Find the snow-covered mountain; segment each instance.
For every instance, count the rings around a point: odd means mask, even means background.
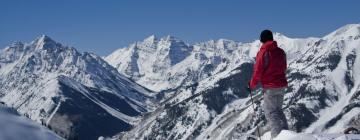
[[[76,49],[61,44],[44,35],[29,43],[15,42],[4,49],[0,50],[0,100],[29,118],[45,125],[62,137],[70,139],[96,139],[100,136],[113,136],[117,139],[239,139],[248,137],[255,134],[256,125],[260,128],[261,133],[265,134],[268,129],[267,123],[261,110],[262,102],[261,94],[257,91],[254,111],[245,87],[250,78],[255,56],[261,44],[258,40],[248,43],[243,43],[225,39],[213,40],[190,45],[177,38],[170,36],[159,38],[151,36],[142,41],[136,42],[128,47],[119,49],[103,59],[95,54],[85,52],[80,54]],[[349,24],[321,38],[290,38],[277,32],[274,36],[280,47],[286,51],[288,60],[288,70],[287,75],[289,82],[284,104],[284,108],[291,130],[298,132],[313,133],[341,133],[343,129],[349,126],[360,127],[360,76],[360,57],[356,57],[360,54],[360,24]]]
[[[0,139],[5,140],[21,140],[25,139],[42,140],[61,140],[63,139],[59,136],[58,136],[53,132],[49,130],[45,127],[26,118],[21,116],[14,110],[0,103],[0,127],[1,125]]]
[[[104,59],[114,66],[123,74],[131,78],[142,85],[152,90],[156,91],[160,91],[169,88],[173,88],[177,86],[181,83],[183,79],[178,78],[185,78],[187,73],[188,73],[190,69],[172,70],[175,66],[179,66],[182,61],[190,55],[194,48],[186,44],[182,41],[176,38],[169,36],[159,39],[154,36],[150,36],[142,42],[137,42],[131,45],[127,48],[120,49],[116,51]],[[179,71],[183,73],[174,73]]]
[[[172,36],[168,36],[158,39],[153,35],[140,42],[136,42],[128,47],[117,50],[105,58],[105,60],[115,67],[121,73],[132,79],[138,83],[154,91],[169,91],[174,90],[181,86],[190,85],[222,72],[226,70],[230,70],[235,68],[245,61],[252,61],[255,56],[260,44],[259,40],[251,43],[241,43],[226,39],[212,40],[206,42],[189,45],[178,39]],[[289,54],[289,60],[296,59],[297,54],[307,48],[301,47],[306,45],[315,42],[316,38],[300,39],[291,39],[278,33],[274,36],[279,39],[280,46],[284,46]],[[291,48],[286,46],[294,46]]]
[[[0,100],[4,102],[9,106],[14,108],[19,112],[40,123],[45,124],[64,138],[97,139],[98,136],[110,136],[120,131],[124,131],[130,129],[131,125],[136,124],[141,113],[151,110],[154,106],[152,101],[153,92],[135,83],[122,75],[100,57],[91,53],[80,53],[75,49],[71,47],[65,46],[53,40],[47,36],[44,35],[39,37],[31,43],[26,44],[19,42],[14,43],[0,51]]]
[[[243,43],[222,39],[189,45],[180,40],[170,36],[158,39],[153,35],[143,41],[134,43],[128,47],[120,49],[104,58],[120,72],[145,87],[159,92],[157,96],[161,101],[162,106],[151,113],[146,114],[138,125],[129,132],[119,134],[113,138],[130,139],[228,139],[235,137],[247,137],[247,134],[255,134],[255,127],[259,126],[262,134],[268,130],[267,123],[261,110],[262,100],[261,96],[256,96],[255,111],[250,107],[251,103],[247,93],[245,87],[250,78],[255,55],[260,46],[259,40],[249,43]],[[359,103],[360,87],[360,57],[356,57],[360,54],[360,24],[349,24],[321,38],[290,38],[278,33],[274,37],[278,42],[279,46],[286,51],[288,60],[288,70],[287,75],[289,82],[284,104],[284,110],[292,130],[299,132],[316,133],[320,132],[331,133],[341,133],[343,129],[351,125],[359,127],[360,117]]]

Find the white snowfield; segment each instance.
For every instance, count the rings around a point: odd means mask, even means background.
[[[43,126],[17,114],[16,110],[11,109],[0,104],[0,128],[1,126],[0,133],[0,140],[62,140],[62,138],[58,136],[54,133]]]
[[[360,140],[360,135],[356,134],[317,134],[316,134],[296,133],[296,132],[285,130],[283,130],[278,136],[272,139],[273,140]],[[260,138],[263,140],[271,140],[271,137],[269,132],[268,133],[264,133],[266,134]]]

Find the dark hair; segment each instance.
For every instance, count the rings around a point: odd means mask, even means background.
[[[260,40],[263,44],[264,43],[268,41],[273,41],[273,35],[271,31],[269,30],[263,30],[260,35]]]

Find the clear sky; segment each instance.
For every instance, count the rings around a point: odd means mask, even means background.
[[[360,0],[275,0],[271,1],[251,0],[96,0],[0,0],[0,49],[14,41],[29,42],[42,34],[46,34],[61,43],[72,46],[82,51],[93,52],[103,56],[110,53],[118,48],[126,46],[131,43],[142,40],[148,36],[154,34],[159,37],[167,35],[172,35],[190,43],[222,38],[230,39],[248,43],[258,38],[259,32],[266,28],[282,33],[290,37],[306,37],[310,36],[321,37],[346,24],[353,23],[360,23]]]

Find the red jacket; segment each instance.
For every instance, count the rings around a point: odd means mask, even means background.
[[[250,88],[252,89],[256,88],[257,84],[260,83],[263,88],[276,88],[287,87],[288,83],[286,77],[286,71],[287,67],[286,56],[285,52],[282,49],[277,46],[277,42],[275,41],[268,41],[262,45],[256,57],[256,62],[253,69],[253,74],[252,78],[250,82]]]

